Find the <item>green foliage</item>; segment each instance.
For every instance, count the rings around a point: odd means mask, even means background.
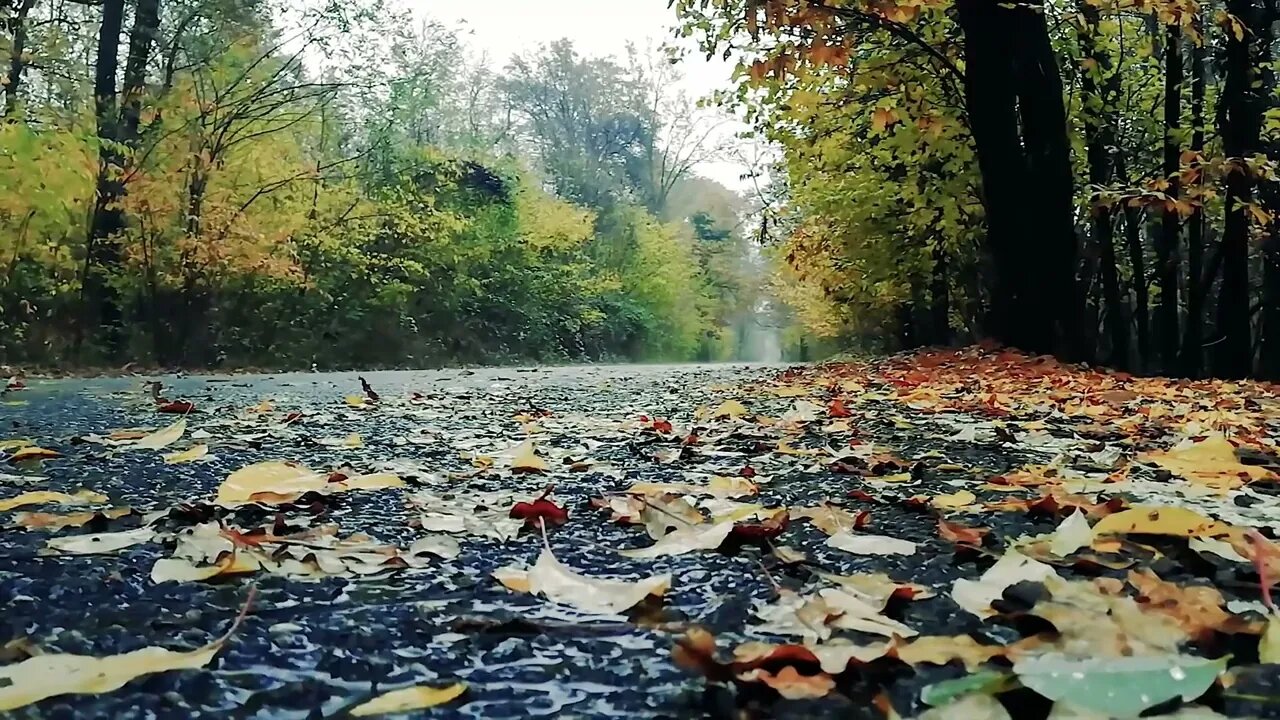
[[[166,3],[160,29],[176,54],[153,57],[151,74],[165,78],[144,96],[138,146],[112,145],[125,159],[104,176],[124,183],[118,263],[90,267],[85,250],[99,167],[89,74],[73,60],[92,53],[93,37],[34,37],[42,67],[62,67],[74,81],[57,98],[53,84],[23,86],[24,116],[0,125],[0,362],[95,362],[99,336],[81,302],[86,272],[104,275],[121,300],[128,350],[137,359],[167,365],[352,366],[605,359],[675,360],[723,356],[753,279],[738,266],[747,253],[730,200],[706,189],[682,199],[682,212],[714,212],[692,226],[654,205],[677,182],[689,182],[688,166],[659,177],[649,168],[667,156],[658,138],[665,118],[644,113],[653,84],[611,60],[582,58],[563,42],[516,61],[504,77],[471,60],[455,33],[438,25],[414,26],[402,15],[333,6],[303,21],[304,32],[272,25],[267,8],[255,2],[176,0]],[[551,97],[575,99],[570,113],[538,110]]]

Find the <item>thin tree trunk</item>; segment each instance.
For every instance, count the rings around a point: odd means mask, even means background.
[[[1181,150],[1177,138],[1180,124],[1183,65],[1181,51],[1181,29],[1175,25],[1169,25],[1166,30],[1164,61],[1165,67],[1164,102],[1163,180],[1169,184],[1165,191],[1168,197],[1162,213],[1159,241],[1156,249],[1157,265],[1156,275],[1160,290],[1156,327],[1162,371],[1169,373],[1176,372],[1180,342],[1179,323],[1179,259],[1178,255],[1181,220],[1176,205],[1180,197],[1180,180],[1179,175]]]
[[[1182,373],[1190,377],[1198,377],[1202,374],[1203,354],[1203,316],[1204,294],[1200,289],[1203,270],[1204,229],[1203,184],[1199,159],[1204,150],[1205,134],[1206,50],[1202,33],[1203,21],[1197,16],[1195,29],[1202,39],[1191,47],[1191,119],[1192,125],[1191,150],[1197,157],[1195,164],[1196,175],[1195,185],[1187,190],[1194,194],[1192,214],[1188,221],[1187,244],[1186,302],[1187,312],[1181,355]]]
[[[1113,181],[1115,166],[1112,154],[1116,142],[1115,116],[1109,104],[1118,86],[1119,76],[1112,71],[1112,58],[1099,47],[1097,41],[1100,13],[1097,7],[1085,1],[1078,4],[1086,25],[1080,31],[1079,38],[1083,56],[1091,61],[1091,66],[1082,69],[1083,109],[1090,182],[1095,189],[1090,199],[1092,237],[1098,249],[1099,270],[1102,280],[1105,321],[1109,345],[1108,363],[1125,370],[1130,366],[1129,327],[1125,304],[1121,298],[1114,239],[1114,215],[1112,207],[1099,202],[1098,191]]]
[[[10,48],[8,68],[2,83],[4,87],[4,118],[15,119],[19,105],[19,95],[26,68],[28,64],[25,56],[28,33],[27,21],[30,11],[34,7],[36,0],[19,0],[7,22],[10,33]]]
[[[934,337],[933,342],[939,345],[947,345],[951,343],[950,314],[950,301],[948,271],[948,256],[942,243],[938,242],[933,249],[932,258],[932,267],[930,287],[930,311]]]

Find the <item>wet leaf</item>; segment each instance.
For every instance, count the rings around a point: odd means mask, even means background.
[[[1007,672],[984,670],[963,677],[931,684],[925,687],[921,694],[921,699],[925,704],[936,707],[947,705],[966,695],[977,694],[989,695],[998,693],[1007,687],[1012,676]]]
[[[511,459],[510,468],[512,472],[525,473],[535,473],[544,474],[550,471],[550,467],[546,460],[538,456],[533,441],[531,440],[520,444],[510,451]]]
[[[356,706],[349,711],[352,716],[361,717],[394,713],[403,713],[435,707],[455,700],[466,692],[467,687],[463,682],[444,687],[416,686],[391,691]]]
[[[1191,701],[1203,694],[1226,667],[1227,658],[1215,660],[1181,655],[1163,655],[1121,658],[1102,658],[1075,660],[1059,653],[1047,653],[1015,662],[1014,671],[1023,685],[1052,700],[1082,710],[1097,712],[1108,716],[1133,717],[1147,709],[1179,697],[1186,701]]]
[[[633,558],[651,558],[683,554],[697,550],[713,550],[719,547],[733,530],[734,521],[697,525],[676,530],[664,536],[651,546],[636,549],[618,550],[619,554]]]
[[[1233,529],[1228,525],[1214,521],[1186,508],[1158,506],[1137,506],[1109,515],[1100,520],[1093,528],[1094,535],[1119,534],[1145,534],[1181,537],[1218,537],[1230,534]]]
[[[208,455],[209,449],[207,445],[203,444],[199,444],[184,451],[164,455],[164,461],[168,464],[181,464],[195,461],[203,458]]]
[[[826,545],[860,555],[913,555],[916,551],[916,544],[905,540],[879,535],[857,534],[846,532],[840,532],[828,538]]]
[[[46,548],[52,552],[79,555],[102,554],[110,554],[129,547],[149,542],[155,537],[155,532],[150,528],[145,527],[125,531],[78,535],[49,539],[46,543]]]
[[[977,499],[973,492],[962,490],[955,493],[935,496],[931,498],[931,503],[934,507],[942,509],[961,509],[972,505]]]
[[[993,601],[1001,598],[1008,587],[1023,581],[1042,582],[1058,576],[1052,567],[1029,558],[1015,552],[1010,552],[1002,557],[977,580],[961,579],[955,581],[951,596],[960,607],[980,617],[990,617],[996,613],[990,606]]]
[[[555,558],[550,549],[544,548],[533,567],[527,570],[511,567],[500,569],[493,574],[503,585],[512,590],[542,596],[555,603],[569,606],[590,614],[614,615],[626,611],[651,595],[662,597],[670,586],[672,576],[664,574],[635,581],[587,576],[578,574]]]
[[[37,446],[29,445],[17,448],[7,459],[11,463],[17,463],[27,461],[61,457],[61,453],[56,451],[39,447]]]
[[[53,504],[74,505],[107,502],[107,496],[88,490],[82,489],[73,494],[51,491],[36,491],[23,493],[15,497],[6,499],[0,499],[0,512],[27,505],[44,504]]]
[[[131,447],[141,449],[150,449],[157,450],[162,449],[180,440],[187,430],[187,421],[185,416],[170,425],[147,435],[133,442]]]
[[[1238,487],[1246,482],[1275,477],[1274,473],[1262,467],[1242,464],[1236,456],[1235,448],[1225,436],[1219,433],[1214,433],[1199,441],[1189,440],[1168,451],[1147,453],[1138,457],[1140,461],[1152,463],[1192,482],[1224,489]]]

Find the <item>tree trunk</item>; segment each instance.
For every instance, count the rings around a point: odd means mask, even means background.
[[[1062,87],[1041,5],[1037,2],[1011,6],[984,0],[957,0],[958,19],[965,32],[966,103],[982,179],[988,227],[987,248],[995,264],[992,323],[996,339],[1032,352],[1058,352],[1071,359],[1087,357],[1076,276],[1077,253],[1072,217],[1072,179]]]
[[[19,93],[27,63],[25,56],[28,33],[27,19],[37,0],[19,0],[7,22],[10,33],[10,48],[8,68],[2,83],[4,87],[4,117],[11,120],[15,119],[19,105]]]
[[[932,266],[930,286],[930,311],[934,345],[950,345],[952,338],[950,323],[950,302],[947,253],[942,243],[938,242],[932,251]]]
[[[106,354],[114,360],[122,354],[124,344],[121,309],[118,294],[109,281],[108,275],[119,264],[120,250],[115,237],[124,226],[120,202],[123,192],[122,174],[123,156],[119,149],[118,102],[116,81],[120,35],[122,31],[124,0],[104,0],[96,55],[94,93],[97,134],[99,145],[99,164],[94,205],[90,222],[83,293],[85,298],[85,317],[79,333],[80,340],[96,327],[101,334]]]
[[[1156,326],[1161,368],[1166,373],[1176,373],[1180,341],[1179,324],[1179,259],[1178,255],[1181,220],[1176,205],[1180,197],[1180,180],[1179,175],[1181,150],[1177,139],[1180,123],[1183,70],[1181,51],[1181,29],[1174,24],[1166,28],[1164,60],[1165,68],[1164,99],[1164,128],[1162,180],[1168,184],[1165,191],[1168,198],[1163,210],[1159,242],[1156,249],[1157,265],[1156,276],[1160,290]]]
[[[1187,313],[1181,352],[1182,373],[1189,377],[1198,377],[1202,374],[1203,352],[1203,316],[1204,294],[1201,290],[1204,240],[1204,212],[1202,191],[1203,181],[1199,156],[1203,153],[1205,140],[1206,51],[1203,36],[1200,42],[1193,44],[1191,51],[1191,118],[1192,126],[1191,151],[1197,154],[1195,168],[1197,172],[1194,186],[1187,190],[1193,194],[1193,210],[1188,222],[1187,243],[1186,303]],[[1200,35],[1204,24],[1197,18],[1195,29]]]
[[[1280,238],[1273,234],[1268,240],[1264,253],[1262,299],[1260,376],[1271,381],[1280,381]]]
[[[1243,23],[1245,30],[1241,39],[1231,32],[1227,32],[1225,74],[1221,98],[1220,134],[1228,161],[1239,165],[1228,172],[1226,183],[1226,213],[1221,247],[1222,259],[1222,278],[1219,289],[1217,313],[1217,330],[1221,338],[1214,348],[1214,374],[1226,378],[1243,378],[1252,370],[1252,357],[1249,286],[1249,205],[1253,202],[1254,183],[1251,172],[1243,163],[1259,149],[1265,90],[1257,85],[1258,55],[1255,50],[1259,33],[1265,32],[1262,13],[1255,0],[1228,0],[1227,11]]]
[[[1090,198],[1092,237],[1098,248],[1100,274],[1102,279],[1105,322],[1110,345],[1108,359],[1109,364],[1127,370],[1130,362],[1129,329],[1126,304],[1121,298],[1114,239],[1114,213],[1111,206],[1099,202],[1098,190],[1113,182],[1115,166],[1112,154],[1116,141],[1116,118],[1109,104],[1118,89],[1119,75],[1113,72],[1111,57],[1098,46],[1097,39],[1100,14],[1097,7],[1087,2],[1080,2],[1079,7],[1085,23],[1079,34],[1082,55],[1092,61],[1092,66],[1082,69],[1083,111],[1090,182],[1095,189]]]
[[[134,24],[131,31],[123,84],[121,115],[121,141],[132,148],[137,143],[143,97],[146,91],[146,71],[157,37],[160,18],[160,0],[137,0]]]

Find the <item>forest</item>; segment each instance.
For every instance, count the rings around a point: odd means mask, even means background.
[[[0,362],[53,366],[268,367],[418,366],[454,362],[729,359],[740,356],[760,298],[762,262],[746,236],[743,199],[692,169],[716,150],[717,112],[672,89],[680,71],[660,47],[631,49],[624,58],[587,58],[565,40],[506,58],[482,57],[459,32],[390,2],[292,3],[265,0],[3,0],[0,4],[3,116],[0,126]]]
[[[1275,166],[1280,139],[1280,106],[1275,78],[1277,5],[1269,0],[1019,0],[675,0],[683,34],[711,55],[739,56],[738,84],[720,97],[781,150],[763,217],[787,278],[785,297],[807,325],[819,331],[898,347],[989,339],[1033,352],[1176,376],[1280,379],[1280,242],[1273,231],[1280,206]]]

